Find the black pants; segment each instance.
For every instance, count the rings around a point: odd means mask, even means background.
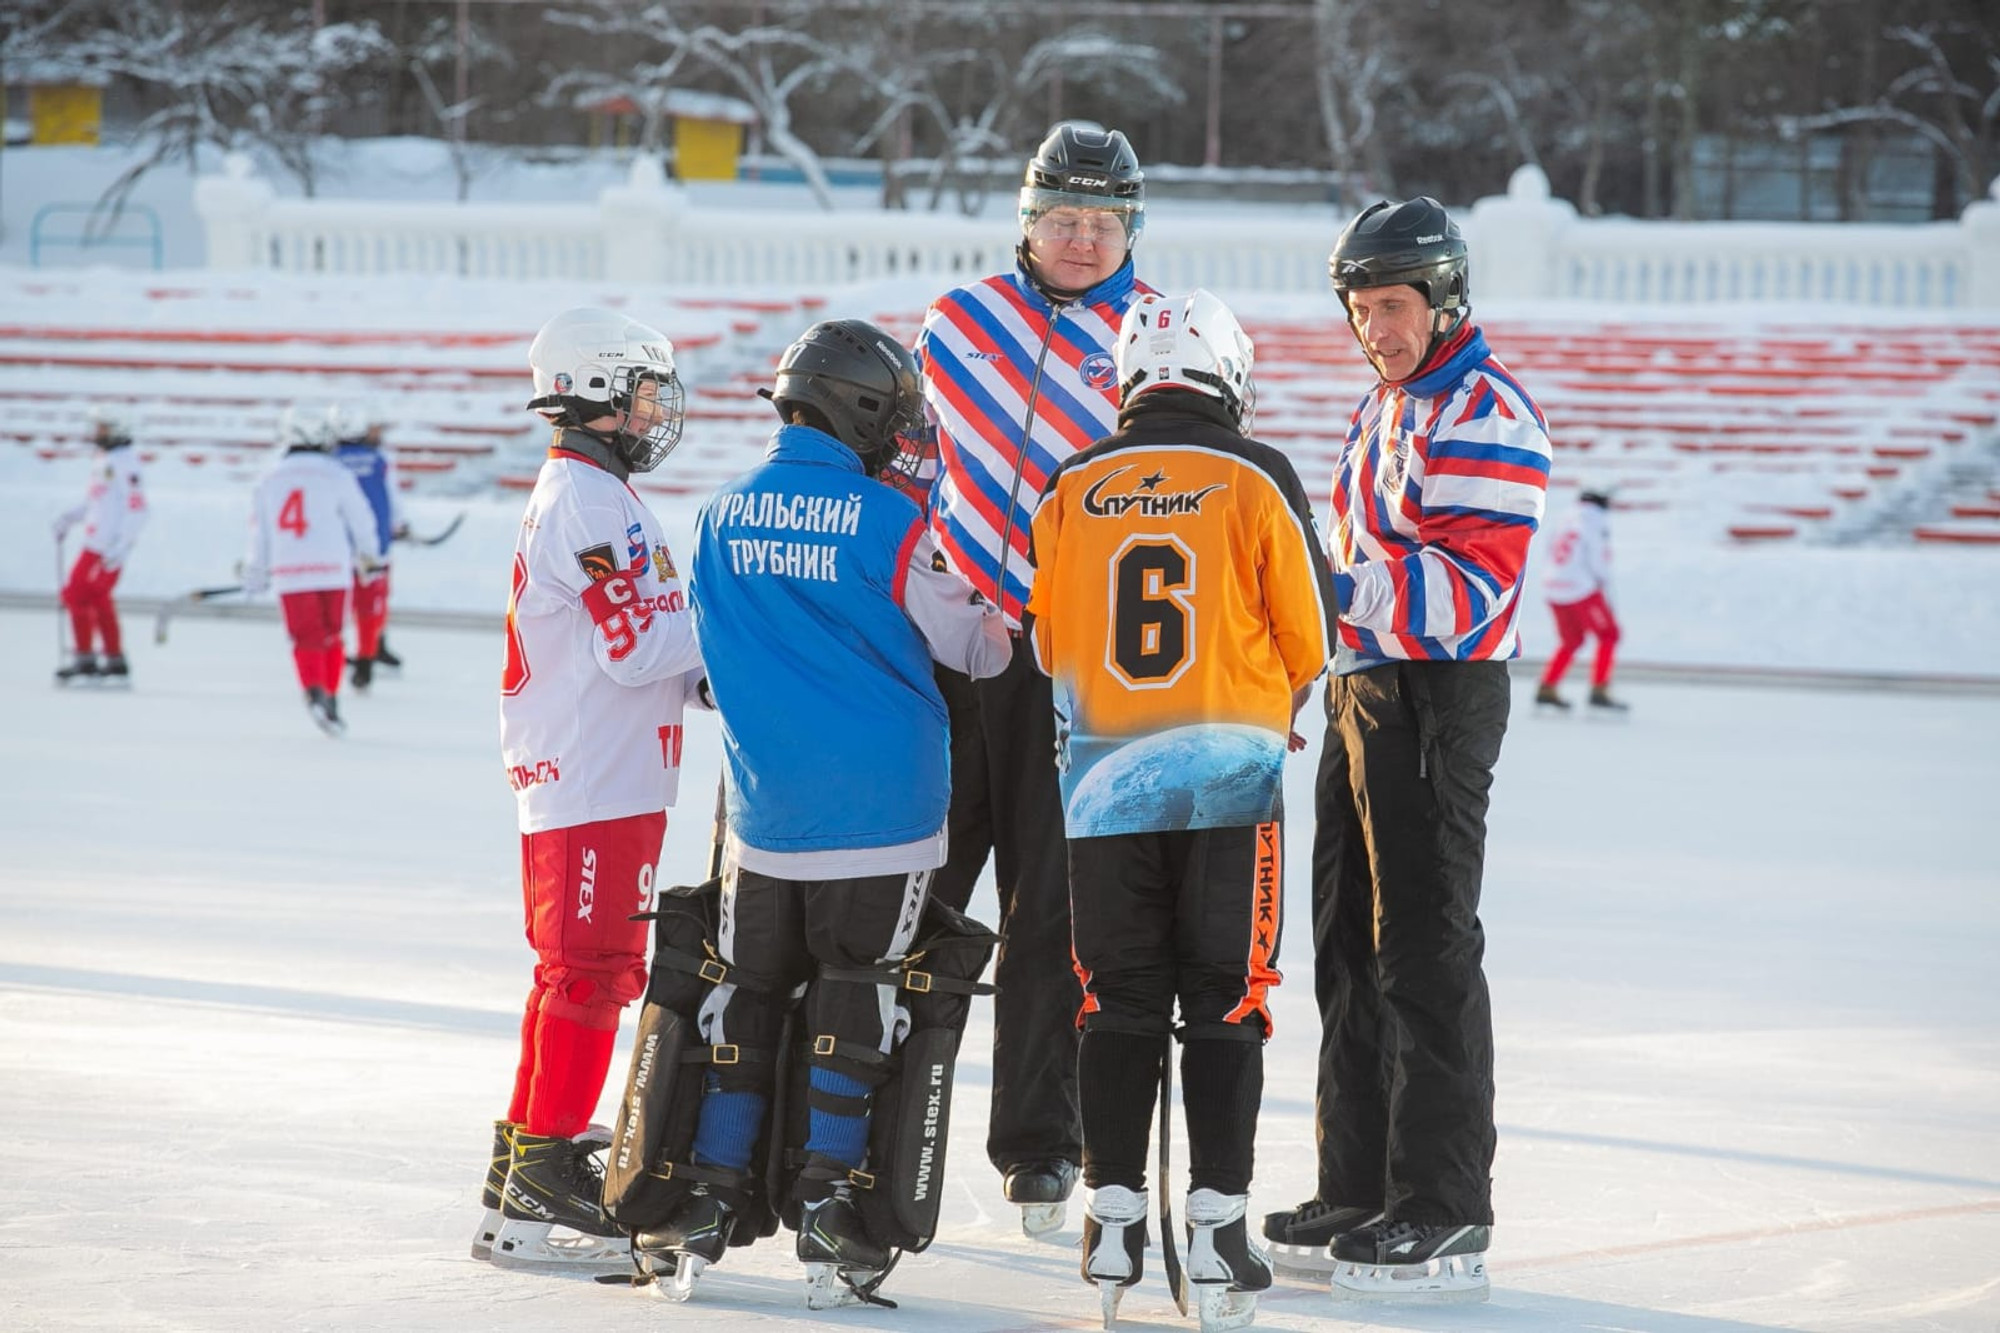
[[[1280,979],[1276,967],[1282,928],[1282,824],[1274,819],[1262,825],[1073,839],[1069,846],[1075,953],[1085,992],[1080,1075],[1086,1185],[1144,1188],[1149,1124],[1177,1002],[1181,1019],[1183,1103],[1188,1125],[1191,1188],[1246,1194],[1252,1173],[1254,1135],[1262,1088],[1262,1044],[1270,1032],[1267,990]]]
[[[1475,1224],[1492,1222],[1490,1174],[1495,1145],[1492,1024],[1478,914],[1489,791],[1509,715],[1508,673],[1504,662],[1391,664],[1333,678],[1327,692],[1328,727],[1317,781],[1313,876],[1315,988],[1323,1023],[1317,1105],[1320,1198],[1334,1204],[1384,1207],[1392,1221]]]
[[[990,852],[994,858],[1002,942],[995,967],[993,1078],[987,1155],[998,1169],[1035,1159],[1081,1160],[1081,1140],[1076,1083],[1076,1020],[1082,997],[1072,967],[1065,833],[1057,780],[1051,682],[1036,669],[1026,640],[1017,640],[1013,661],[1000,676],[978,681],[941,667],[936,680],[950,710],[952,786],[949,820],[949,862],[937,872],[931,892],[949,906],[964,911]]]
[[[724,959],[780,983],[781,990],[769,993],[733,985],[720,986],[704,1001],[700,1021],[709,1044],[734,1044],[757,1051],[773,1051],[779,1041],[784,1017],[799,989],[812,980],[821,966],[863,968],[904,957],[913,939],[932,871],[811,882],[777,879],[731,866],[724,877],[718,949]],[[880,1077],[864,1053],[887,1054],[906,1013],[899,1015],[895,987],[843,982],[814,984],[806,993],[803,1036],[835,1038],[841,1053],[814,1054],[813,1062],[844,1070],[873,1084]],[[722,1087],[768,1091],[774,1064],[764,1060],[716,1067]]]

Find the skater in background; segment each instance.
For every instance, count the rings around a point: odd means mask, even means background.
[[[364,692],[371,684],[388,615],[390,591],[390,553],[392,542],[407,536],[408,529],[399,512],[398,495],[399,486],[393,453],[383,445],[384,424],[375,413],[356,405],[339,405],[333,410],[334,455],[355,477],[374,514],[383,560],[371,573],[357,569],[353,590],[353,615],[356,639],[354,655],[348,659],[351,685]]]
[[[629,1245],[602,1209],[602,1169],[592,1156],[609,1138],[590,1131],[624,1010],[646,987],[648,925],[632,915],[652,908],[667,811],[677,797],[685,704],[699,696],[700,666],[686,594],[658,522],[629,484],[630,476],[655,469],[681,439],[684,396],[669,340],[653,328],[608,309],[578,307],[554,316],[539,332],[529,351],[535,397],[527,405],[554,426],[554,435],[522,517],[512,559],[500,708],[501,759],[517,801],[524,928],[536,961],[522,1020],[519,1059],[505,1116],[497,1121],[472,1254],[500,1265],[544,1270],[630,1265]]]
[[[1340,644],[1326,698],[1327,727],[1317,785],[1313,873],[1315,987],[1323,1021],[1317,1102],[1318,1188],[1314,1199],[1265,1219],[1281,1265],[1328,1272],[1337,1296],[1384,1297],[1448,1294],[1476,1300],[1486,1292],[1494,1134],[1493,1034],[1479,913],[1488,794],[1510,714],[1508,659],[1518,656],[1519,595],[1531,541],[1542,515],[1552,450],[1541,411],[1471,323],[1467,248],[1456,224],[1432,198],[1367,207],[1340,233],[1328,262],[1334,291],[1379,381],[1357,407],[1335,467],[1333,571],[1341,603]]]
[[[1268,1258],[1245,1229],[1254,1147],[1282,919],[1281,777],[1296,714],[1333,652],[1336,601],[1304,486],[1280,451],[1245,436],[1254,403],[1252,345],[1231,312],[1207,291],[1181,297],[1144,296],[1125,313],[1116,354],[1124,401],[1115,432],[1059,465],[1034,517],[1035,581],[1025,624],[1040,667],[1051,675],[1066,832],[1076,966],[1084,981],[1079,1070],[1087,1206],[1082,1274],[1101,1289],[1108,1326],[1122,1290],[1140,1280],[1147,1222],[1150,1124],[1172,1038],[1178,1039],[1190,1155],[1187,1268],[1205,1330],[1246,1325],[1272,1276]]]
[[[1000,611],[940,563],[919,507],[879,479],[886,470],[920,461],[925,425],[915,360],[886,333],[861,319],[816,323],[782,355],[769,396],[782,421],[760,465],[719,489],[701,511],[691,581],[699,639],[725,742],[728,813],[718,939],[724,962],[774,981],[771,991],[724,985],[703,1006],[699,1028],[706,1043],[752,1051],[776,1048],[792,994],[803,986],[802,1031],[811,1036],[809,1130],[792,1200],[801,1208],[795,1252],[823,1289],[834,1272],[881,1272],[890,1261],[887,1246],[869,1232],[852,1194],[866,1161],[873,1100],[900,1032],[894,986],[824,978],[822,969],[876,967],[905,958],[946,847],[950,747],[936,664],[975,680],[996,675],[1011,660],[1012,646]],[[691,1158],[700,1183],[643,1245],[707,1264],[719,1258],[745,1205],[755,1146],[774,1094],[774,1064],[744,1059],[706,1073]],[[846,515],[803,527],[786,515]]]
[[[298,677],[312,721],[331,737],[345,732],[337,702],[345,656],[341,640],[346,598],[357,571],[365,572],[381,562],[382,553],[372,512],[354,477],[328,454],[333,432],[326,408],[296,403],[282,415],[279,431],[283,455],[257,485],[253,499],[249,549],[241,568],[244,591],[254,597],[269,587],[277,591]]]
[[[1140,292],[1130,257],[1144,221],[1144,175],[1124,134],[1068,122],[1052,129],[1027,165],[1019,202],[1020,239],[1016,268],[945,293],[929,309],[917,347],[929,415],[937,427],[940,470],[929,498],[932,530],[946,562],[1017,625],[1034,574],[1028,558],[1029,529],[1044,485],[1059,462],[1116,428],[1117,392],[1113,347],[1120,319]],[[1054,769],[1049,683],[1017,642],[1014,662],[1001,676],[975,683],[946,667],[937,676],[952,719],[950,855],[932,890],[943,902],[963,911],[991,854],[1003,942],[995,971],[993,1081],[987,1150],[1031,1236],[1060,1227],[1082,1155],[1075,1072],[1079,988],[1071,965],[1067,874]]]
[[[1587,637],[1595,636],[1597,644],[1588,699],[1591,708],[1613,712],[1626,712],[1627,705],[1611,696],[1610,685],[1621,628],[1611,606],[1611,548],[1608,515],[1612,500],[1609,489],[1595,488],[1582,490],[1576,506],[1549,546],[1550,565],[1542,584],[1556,624],[1558,643],[1541,676],[1535,703],[1565,710],[1571,705],[1559,695],[1558,685]]]
[[[72,528],[82,523],[83,547],[60,593],[70,619],[74,652],[71,660],[55,672],[59,684],[83,679],[122,684],[129,680],[129,668],[122,650],[121,624],[112,594],[127,557],[149,515],[129,429],[116,417],[98,416],[92,440],[98,450],[85,500],[56,519],[53,528],[59,545]]]

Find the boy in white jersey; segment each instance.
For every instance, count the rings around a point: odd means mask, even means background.
[[[518,803],[526,931],[537,960],[523,1019],[519,1065],[506,1115],[496,1123],[483,1218],[472,1253],[504,1266],[541,1268],[629,1263],[628,1246],[602,1210],[602,1172],[590,1155],[605,1142],[588,1129],[606,1076],[622,1010],[645,990],[647,923],[629,918],[652,907],[656,866],[679,775],[683,708],[701,685],[699,658],[683,586],[656,519],[627,483],[631,473],[654,469],[680,439],[684,401],[670,342],[656,330],[610,310],[578,307],[548,321],[529,350],[536,396],[529,405],[555,426],[555,436],[523,516],[513,556],[500,713],[503,764]]]
[[[74,658],[55,673],[59,684],[90,678],[123,685],[129,679],[113,592],[126,557],[146,519],[147,510],[128,429],[110,418],[100,418],[95,424],[94,443],[101,452],[85,501],[58,517],[54,526],[58,542],[78,523],[83,524],[83,548],[60,594],[70,615],[74,639]],[[104,649],[101,660],[93,650],[100,641]]]
[[[284,622],[293,647],[295,669],[312,719],[327,735],[338,736],[346,730],[337,710],[337,696],[345,660],[341,637],[348,588],[357,568],[365,572],[378,565],[383,555],[370,506],[352,475],[327,452],[332,443],[332,422],[325,409],[296,406],[287,411],[279,431],[285,453],[258,485],[254,495],[249,550],[242,568],[244,591],[254,596],[272,586],[279,595]]]

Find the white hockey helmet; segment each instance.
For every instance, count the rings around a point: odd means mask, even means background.
[[[384,424],[379,413],[357,400],[342,400],[331,405],[328,411],[329,427],[334,443],[342,443],[366,440],[371,432]]]
[[[1221,400],[1246,434],[1252,427],[1256,397],[1253,379],[1254,345],[1228,307],[1206,290],[1198,289],[1183,298],[1152,293],[1140,297],[1126,312],[1119,331],[1116,354],[1121,406],[1142,392],[1165,386],[1190,389]]]
[[[88,417],[91,427],[92,441],[97,447],[109,450],[132,444],[132,429],[129,421],[121,412],[100,405],[91,409]]]
[[[635,472],[655,469],[679,441],[683,427],[684,391],[675,369],[672,344],[661,332],[618,312],[598,307],[577,307],[556,315],[543,326],[528,352],[536,396],[527,406],[558,426],[585,430],[611,445]],[[608,432],[590,429],[586,423],[609,417],[617,422]]]
[[[290,404],[280,415],[277,434],[279,447],[286,450],[309,449],[324,450],[331,446],[334,440],[330,409],[325,403],[300,401]]]

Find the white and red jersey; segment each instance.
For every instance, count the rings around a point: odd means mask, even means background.
[[[351,473],[331,456],[319,450],[293,450],[284,454],[257,486],[254,496],[249,549],[244,568],[245,582],[254,589],[267,581],[278,594],[346,589],[351,583],[358,553],[377,563],[383,556],[371,508]]]
[[[1550,603],[1560,605],[1574,603],[1601,591],[1609,599],[1611,588],[1611,552],[1608,515],[1604,507],[1580,502],[1549,545],[1549,567],[1543,579],[1544,594]]]
[[[80,521],[83,525],[83,550],[96,552],[106,568],[120,569],[148,516],[139,469],[133,450],[127,445],[105,451],[93,471],[85,501],[64,514],[62,525],[65,529]]]
[[[685,589],[655,517],[628,485],[583,455],[556,447],[544,463],[522,519],[513,558],[500,712],[503,765],[517,799],[520,830],[528,833],[665,810],[675,802],[681,760],[683,712],[703,676]],[[583,603],[585,589],[622,571],[632,574],[637,594],[629,608],[599,626]]]

